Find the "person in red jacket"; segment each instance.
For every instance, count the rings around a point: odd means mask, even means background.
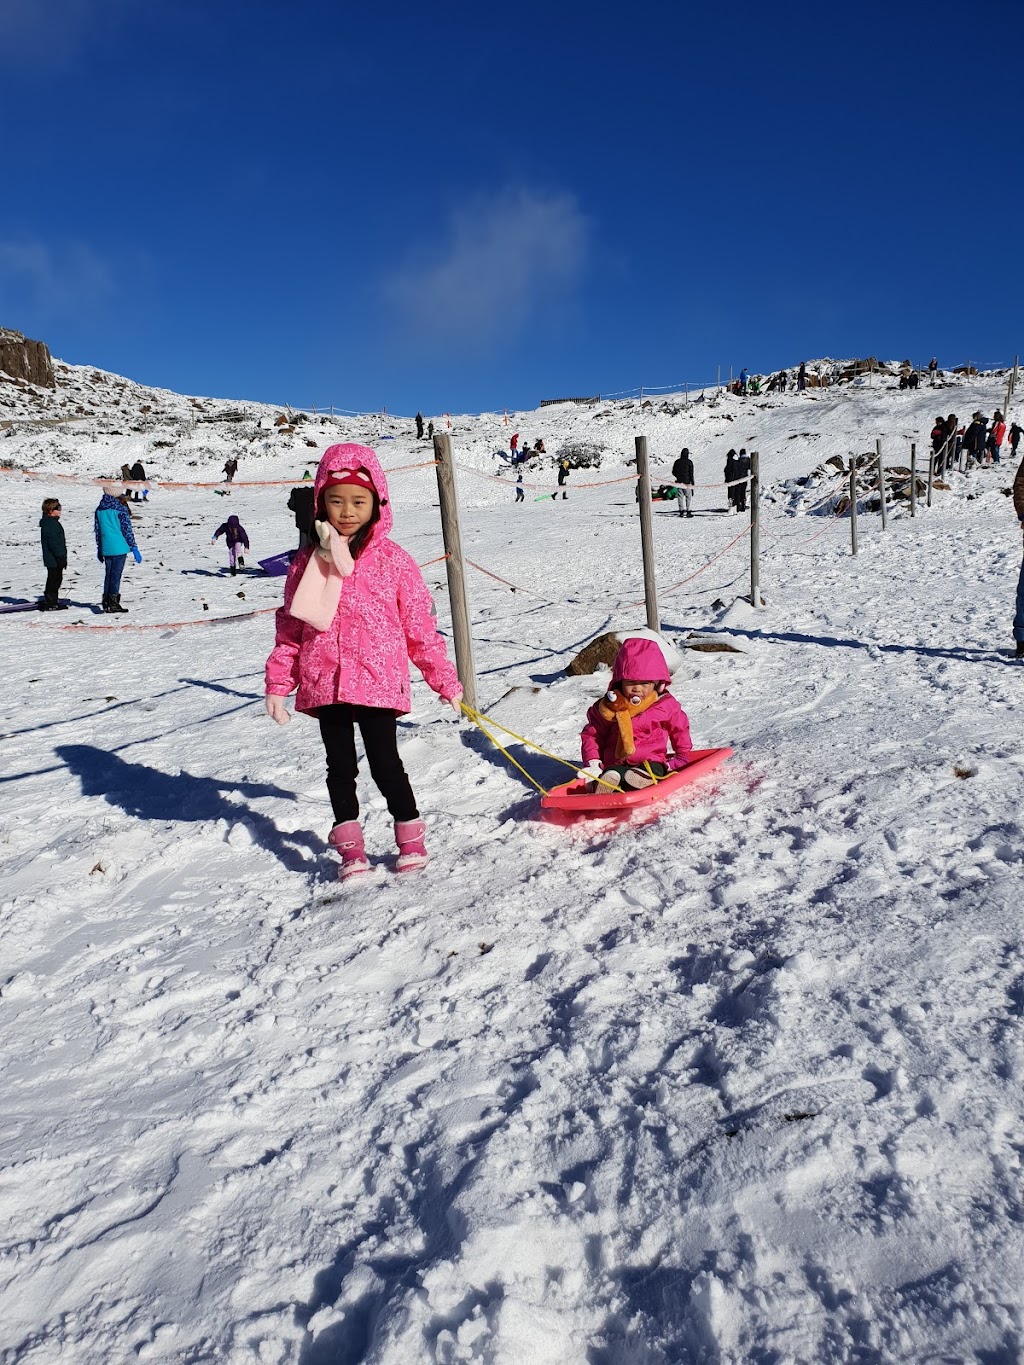
[[[1001,412],[997,410],[993,415],[993,422],[990,431],[989,441],[994,463],[1001,463],[1001,447],[1006,437],[1006,425]]]

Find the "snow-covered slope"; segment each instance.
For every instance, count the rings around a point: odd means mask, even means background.
[[[228,575],[208,536],[229,510],[239,513],[260,556],[293,543],[285,487],[158,491],[136,513],[144,563],[125,577],[125,623],[92,632],[99,580],[90,531],[96,488],[62,483],[74,611],[3,617],[0,947],[0,1316],[4,1365],[69,1360],[665,1365],[669,1362],[1019,1360],[1024,1353],[1021,1277],[1024,1011],[1020,671],[1005,655],[1021,546],[1002,467],[954,477],[928,512],[861,518],[861,555],[849,557],[846,524],[764,503],[763,610],[746,604],[746,545],[719,489],[700,489],[692,522],[656,507],[657,564],[662,596],[663,629],[676,646],[709,631],[739,652],[685,654],[674,685],[699,745],[733,744],[736,758],[657,817],[562,828],[539,819],[535,792],[480,734],[453,720],[419,682],[401,748],[430,831],[431,868],[400,880],[385,869],[391,827],[368,778],[361,788],[374,877],[337,895],[323,873],[329,816],[316,726],[303,717],[279,731],[262,714],[262,670],[274,617],[167,630],[156,626],[274,605],[281,580]],[[701,483],[717,480],[729,445],[761,449],[770,486],[881,439],[892,461],[940,412],[992,411],[1006,386],[993,376],[916,394],[868,387],[669,413],[628,407],[454,419],[467,554],[520,589],[476,574],[470,586],[481,704],[503,724],[574,762],[583,713],[602,679],[564,677],[565,662],[604,628],[642,624],[638,531],[631,484],[613,484],[514,507],[509,484],[486,481],[512,428],[548,446],[599,436],[609,446],[600,479],[622,474],[638,430],[663,462],[689,444]],[[308,426],[239,443],[259,415],[191,427],[190,402],[168,395],[153,428],[115,434],[99,416],[57,430],[16,423],[0,454],[31,468],[109,474],[136,449],[156,473],[201,479],[241,449],[243,478],[301,473]],[[9,472],[0,595],[31,596],[39,587],[38,506],[48,484]],[[441,552],[432,469],[394,476],[396,535],[423,563]],[[403,423],[367,419],[317,430],[317,439],[369,438],[392,468],[428,457]],[[546,786],[563,770],[511,740],[511,751]],[[427,568],[447,628],[443,564]]]

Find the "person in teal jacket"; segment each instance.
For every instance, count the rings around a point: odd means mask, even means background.
[[[104,493],[95,511],[94,522],[98,559],[105,567],[102,609],[104,613],[115,613],[128,611],[120,602],[120,581],[127,555],[131,551],[137,565],[142,562],[142,556],[136,544],[129,511],[120,499],[108,493]]]

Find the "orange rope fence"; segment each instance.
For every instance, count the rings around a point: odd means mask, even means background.
[[[120,489],[162,490],[217,489],[265,487],[294,487],[313,484],[313,480],[296,477],[281,479],[259,480],[182,481],[166,480],[135,480],[116,477],[95,477],[10,468],[0,468],[0,473],[28,478],[33,480],[75,484],[83,486],[115,486]],[[384,469],[386,476],[423,468],[434,467],[438,461],[431,460]]]
[[[272,606],[221,617],[203,617],[183,621],[156,623],[133,623],[44,622],[34,621],[27,623],[34,628],[46,628],[70,631],[105,631],[110,632],[163,631],[176,630],[188,627],[231,623],[277,612],[280,606]],[[447,552],[419,565],[421,569],[450,558]]]

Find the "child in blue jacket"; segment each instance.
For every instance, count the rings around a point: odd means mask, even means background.
[[[130,551],[138,565],[142,562],[142,556],[136,545],[129,512],[125,503],[109,493],[104,493],[95,511],[94,522],[98,559],[105,567],[102,609],[104,613],[119,613],[128,611],[120,603],[120,582],[127,555]]]

